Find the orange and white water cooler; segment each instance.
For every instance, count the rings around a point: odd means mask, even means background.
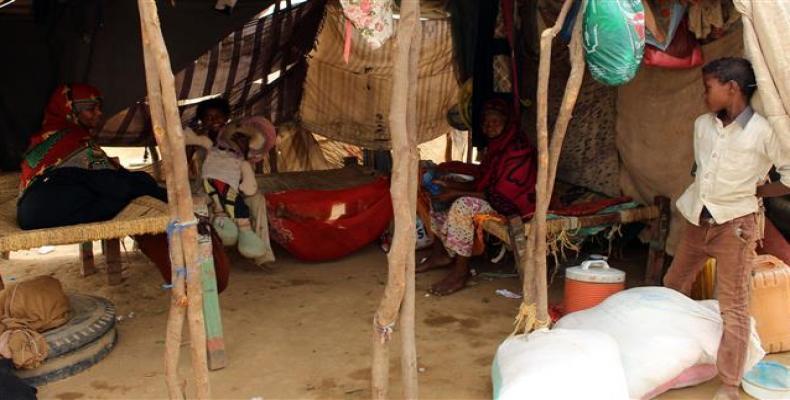
[[[565,312],[569,313],[586,309],[596,306],[610,296],[625,289],[625,272],[610,267],[604,259],[592,259],[583,262],[580,266],[567,268],[564,289],[564,298]]]

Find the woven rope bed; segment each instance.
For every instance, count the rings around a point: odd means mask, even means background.
[[[547,234],[552,237],[565,232],[573,232],[585,228],[606,226],[610,227],[637,222],[650,223],[649,246],[649,251],[646,264],[645,283],[653,285],[660,283],[666,257],[666,240],[669,229],[670,210],[668,198],[656,197],[654,205],[646,205],[636,208],[579,217],[562,217],[547,221]],[[528,226],[518,217],[505,223],[495,219],[487,219],[481,223],[484,231],[498,238],[516,252],[516,260],[519,271],[523,271],[526,248],[526,242]]]
[[[29,230],[21,230],[16,221],[16,204],[18,193],[19,173],[5,173],[0,175],[0,252],[16,251],[48,245],[56,245],[80,243],[121,238],[126,236],[164,232],[169,221],[167,204],[150,197],[143,197],[136,199],[114,218],[108,221],[45,229]],[[333,190],[368,183],[376,177],[374,172],[359,167],[348,167],[338,169],[322,171],[290,172],[259,176],[260,191],[267,193],[299,189]]]
[[[80,243],[120,238],[131,235],[158,233],[165,231],[169,220],[167,204],[151,197],[143,197],[136,199],[131,203],[114,218],[108,221],[45,229],[29,230],[21,230],[16,221],[16,205],[18,190],[19,175],[15,173],[0,174],[0,252],[14,251],[33,248],[42,246]]]

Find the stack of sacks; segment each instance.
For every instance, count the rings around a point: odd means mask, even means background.
[[[553,330],[511,337],[500,345],[494,363],[492,373],[495,399],[549,398],[554,399],[651,399],[671,389],[693,386],[716,377],[716,359],[723,326],[717,300],[694,301],[676,291],[661,287],[644,287],[624,291],[612,296],[594,308],[569,314],[558,321]],[[750,370],[765,356],[753,323],[744,372]]]
[[[651,399],[668,390],[696,385],[716,377],[716,359],[723,326],[716,300],[695,301],[671,289],[660,287],[643,287],[628,290],[614,295],[596,307],[567,315],[557,322],[556,328],[569,329],[592,330],[609,335],[617,343],[628,386],[629,394],[632,399]],[[744,368],[747,372],[762,359],[764,354],[753,322],[748,354]]]

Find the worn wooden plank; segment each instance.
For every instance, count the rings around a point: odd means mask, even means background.
[[[219,302],[219,295],[217,285],[210,232],[203,232],[198,230],[199,262],[201,268],[203,288],[203,308],[205,324],[208,365],[209,370],[217,370],[227,367],[227,358],[225,347],[221,314]],[[207,220],[209,215],[205,198],[195,198],[194,204],[196,215]]]

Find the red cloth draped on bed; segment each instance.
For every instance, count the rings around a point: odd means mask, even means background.
[[[272,238],[299,259],[307,261],[327,261],[343,257],[376,240],[388,227],[393,217],[388,178],[379,178],[371,183],[347,189],[337,190],[296,190],[266,194],[267,207]]]

